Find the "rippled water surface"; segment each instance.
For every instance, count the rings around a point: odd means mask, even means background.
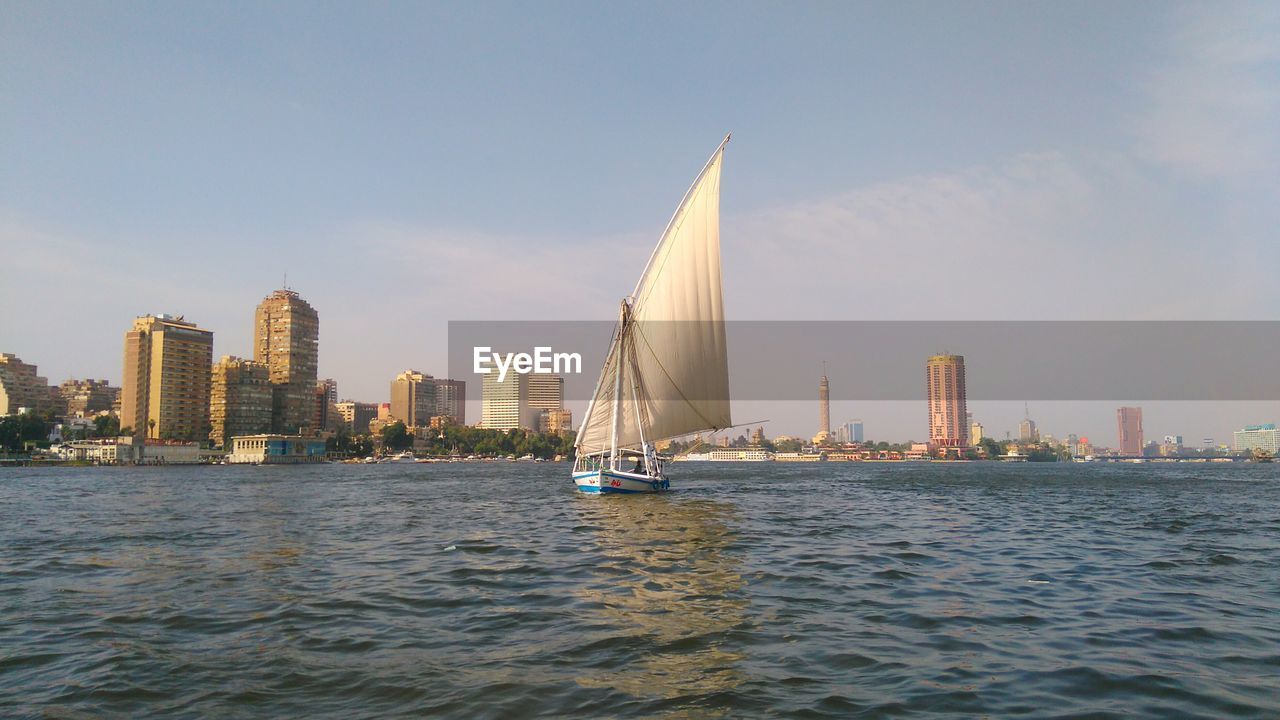
[[[799,717],[916,716],[1275,717],[1280,714],[1280,464],[1236,466],[737,464],[684,463],[675,467],[676,491],[662,496],[597,498],[576,494],[561,464],[480,464],[372,466],[0,469],[0,715],[8,717],[355,717],[416,716]]]

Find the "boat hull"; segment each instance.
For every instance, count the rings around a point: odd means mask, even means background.
[[[669,482],[663,478],[656,478],[641,474],[636,474],[603,469],[573,473],[573,479],[579,491],[591,494],[637,494],[661,492],[669,489]]]

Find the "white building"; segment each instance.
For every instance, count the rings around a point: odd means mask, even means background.
[[[231,441],[231,451],[226,457],[227,464],[292,464],[318,463],[326,461],[326,445],[323,439],[293,435],[278,435],[262,434],[257,435],[233,437]]]
[[[772,456],[764,449],[757,447],[749,447],[745,448],[719,448],[711,450],[709,454],[709,460],[713,461],[744,462],[756,462],[772,460]]]
[[[1233,443],[1235,452],[1241,452],[1259,450],[1275,454],[1280,452],[1280,434],[1275,423],[1269,423],[1260,425],[1251,425],[1233,433]]]
[[[524,374],[509,372],[502,382],[498,382],[498,372],[488,372],[482,378],[482,418],[480,426],[487,429],[508,430],[519,428],[538,431],[543,411],[563,410],[563,377],[554,374],[538,373]]]

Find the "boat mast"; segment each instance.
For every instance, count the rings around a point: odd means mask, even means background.
[[[621,416],[620,408],[621,404],[622,378],[626,353],[626,336],[628,332],[628,313],[629,305],[625,298],[621,303],[617,349],[618,354],[615,371],[612,413],[612,422],[610,464],[611,469],[617,470],[619,457],[618,448],[618,436],[620,432]]]
[[[721,143],[713,153],[686,192],[660,237],[660,241],[654,249],[640,276],[636,286],[630,297],[635,298],[663,243],[675,222],[685,207],[692,193],[724,147],[729,141],[732,133],[727,133]]]
[[[633,402],[635,406],[637,427],[640,439],[640,445],[645,469],[647,473],[651,474],[654,469],[649,467],[649,455],[646,442],[644,425],[642,415],[642,409],[639,403],[635,372],[630,379],[631,391]]]

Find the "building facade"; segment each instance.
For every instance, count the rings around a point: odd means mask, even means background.
[[[230,451],[226,457],[226,463],[233,464],[303,464],[326,462],[326,446],[323,440],[295,435],[283,435],[261,434],[259,435],[232,437]]]
[[[283,289],[270,293],[255,309],[254,360],[267,366],[273,393],[272,430],[278,433],[294,433],[311,428],[314,418],[315,389],[318,369],[318,313],[294,291]]]
[[[272,421],[272,403],[273,395],[267,367],[260,363],[231,356],[225,356],[211,368],[210,417],[211,426],[210,439],[216,446],[225,448],[229,438],[239,435],[252,435],[269,432]]]
[[[152,315],[137,318],[131,330],[126,333],[124,352],[124,374],[120,397],[120,428],[131,428],[132,437],[169,440],[204,441],[209,435],[210,383],[213,347],[213,333],[198,327],[180,316]]]
[[[530,430],[539,430],[542,411],[563,409],[563,376],[543,373],[511,373],[500,383],[496,371],[484,374],[482,381],[482,415],[481,426],[488,429],[507,430],[519,428]]]
[[[1019,441],[1022,443],[1037,443],[1041,439],[1035,422],[1028,417],[1019,423]]]
[[[109,412],[119,400],[120,388],[109,385],[108,381],[91,379],[81,380],[70,379],[64,382],[58,387],[59,409],[66,417],[85,418],[92,417],[102,412]]]
[[[353,435],[364,435],[370,432],[369,423],[378,417],[378,404],[345,400],[337,403],[335,407],[344,425],[348,427]]]
[[[930,357],[926,365],[927,398],[929,417],[929,442],[936,447],[965,447],[969,445],[968,437],[965,368],[963,356],[943,354]]]
[[[452,379],[436,378],[434,382],[436,387],[436,406],[435,415],[448,417],[451,424],[458,425],[465,425],[466,382]]]
[[[1280,452],[1280,434],[1275,423],[1250,425],[1233,433],[1233,447],[1236,452],[1263,451],[1274,455]]]
[[[1117,411],[1119,450],[1120,455],[1137,456],[1142,455],[1145,443],[1144,438],[1142,420],[1142,409],[1138,407],[1120,407]]]
[[[564,409],[542,410],[540,414],[539,432],[562,435],[574,429],[572,423],[572,414],[570,410]]]
[[[45,411],[53,409],[54,405],[55,391],[50,388],[47,379],[38,375],[36,365],[26,363],[14,355],[7,353],[0,353],[0,416],[16,414],[22,409]]]
[[[314,391],[314,400],[312,421],[311,428],[324,431],[333,430],[343,421],[336,410],[337,396],[337,382],[330,378],[317,381]]]
[[[391,383],[390,389],[391,397],[391,416],[411,428],[428,427],[432,416],[437,415],[437,385],[430,375],[414,370],[407,370],[396,377]]]

